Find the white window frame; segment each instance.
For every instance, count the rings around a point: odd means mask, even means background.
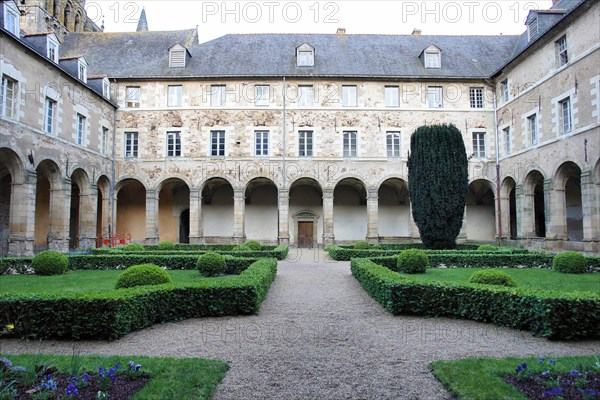
[[[314,51],[312,50],[298,50],[297,66],[300,67],[310,67],[314,66]]]
[[[20,15],[19,10],[15,7],[14,3],[8,2],[3,2],[4,8],[4,22],[3,27],[14,35],[18,37],[20,36]]]
[[[2,75],[2,78],[0,90],[0,115],[11,119],[16,118],[16,110],[17,102],[16,102],[18,91],[18,81],[12,78],[7,75]]]
[[[87,120],[85,116],[77,112],[76,117],[76,144],[79,145],[83,145],[84,137],[85,139],[86,124]]]
[[[558,39],[555,43],[557,63],[557,67],[561,67],[569,63],[568,47],[568,43],[566,34]]]
[[[141,95],[141,86],[126,86],[125,107],[128,108],[139,108],[141,103],[140,101]]]
[[[426,69],[440,69],[441,67],[441,53],[439,50],[435,50],[431,49],[433,50],[426,50],[424,54],[425,66]]]
[[[343,136],[342,140],[343,146],[343,151],[342,153],[344,158],[353,158],[357,157],[357,131],[343,131]]]
[[[102,83],[102,87],[103,95],[106,99],[110,100],[110,82],[107,78],[103,78]]]
[[[386,131],[386,153],[388,158],[397,158],[401,157],[401,131]]]
[[[139,154],[138,149],[139,151],[139,137],[137,132],[127,131],[129,132],[124,132],[124,157],[129,158],[137,158]]]
[[[342,88],[342,106],[345,107],[357,107],[357,86],[355,85],[343,85]]]
[[[313,85],[298,85],[298,107],[314,107],[314,89]]]
[[[80,58],[78,61],[78,79],[85,83],[87,83],[87,64],[84,60]]]
[[[59,59],[59,47],[60,43],[55,39],[53,35],[47,35],[47,56],[48,58],[56,63],[58,63]]]
[[[558,102],[559,111],[559,126],[561,134],[566,134],[572,132],[573,128],[572,113],[572,106],[571,97],[569,96]]]
[[[484,108],[484,88],[482,87],[470,87],[470,107],[476,109],[480,109]]]
[[[216,85],[211,85],[210,99],[211,107],[221,107],[225,106],[226,102],[226,85],[218,84],[214,84]]]
[[[269,140],[269,130],[256,130],[255,133],[255,147],[254,152],[255,156],[260,157],[269,156],[269,149],[270,145]]]
[[[443,86],[427,86],[427,99],[429,108],[443,108]]]
[[[312,157],[314,153],[313,154],[314,138],[314,130],[299,130],[298,133],[298,157]]]
[[[183,85],[168,85],[167,102],[167,107],[182,107],[183,89]]]
[[[210,153],[212,157],[223,157],[226,155],[225,130],[210,130]]]
[[[265,107],[269,106],[270,100],[270,86],[268,85],[255,85],[255,106],[260,107]]]
[[[509,102],[510,98],[509,85],[509,81],[507,77],[506,79],[502,80],[500,84],[500,88],[502,96],[501,98],[503,103]]]
[[[50,135],[55,133],[55,125],[57,110],[57,101],[47,96],[45,100],[44,117],[44,131]]]
[[[181,131],[167,131],[166,136],[166,157],[182,157],[182,150]]]
[[[512,152],[512,134],[510,126],[508,126],[502,129],[502,130],[505,142],[505,155],[507,156],[511,154]]]
[[[473,157],[477,159],[487,159],[486,138],[486,133],[481,131],[473,131],[472,134],[473,153]]]
[[[536,145],[539,143],[539,139],[538,130],[539,132],[537,113],[534,113],[528,116],[527,117],[527,130],[529,137],[531,146],[532,145]]]
[[[384,89],[384,96],[385,100],[384,101],[385,107],[399,107],[400,105],[400,93],[399,86],[385,86]]]
[[[101,129],[101,133],[99,146],[100,154],[105,155],[106,155],[107,151],[108,136],[109,132],[109,128],[102,126]]]

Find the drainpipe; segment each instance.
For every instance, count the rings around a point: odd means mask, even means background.
[[[283,77],[282,96],[282,153],[282,175],[281,190],[285,190],[286,184],[286,84],[285,77]],[[279,193],[278,195],[277,204],[278,216],[277,220],[278,228],[278,237],[279,239],[280,227],[280,218],[279,220],[280,212],[280,206]]]
[[[493,88],[494,100],[494,117],[495,123],[494,130],[495,134],[496,158],[496,193],[497,215],[497,219],[498,237],[497,242],[500,247],[502,244],[502,220],[501,199],[500,176],[499,151],[499,137],[498,126],[497,103],[497,99],[495,87]]]
[[[115,219],[115,206],[114,202],[116,181],[115,183],[116,175],[115,159],[116,155],[116,132],[117,118],[118,98],[119,88],[118,83],[116,79],[112,80],[114,81],[116,87],[115,94],[116,92],[115,101],[117,105],[113,112],[113,121],[112,144],[111,171],[111,182],[109,203],[110,205],[110,211],[109,234],[109,247],[112,247],[113,226]]]

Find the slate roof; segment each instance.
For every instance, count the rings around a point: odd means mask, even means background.
[[[89,64],[88,71],[93,74],[107,74],[112,78],[180,78],[275,77],[382,78],[480,79],[488,77],[509,59],[519,37],[515,36],[348,35],[344,34],[253,34],[227,35],[199,45],[195,40],[196,30],[119,33],[70,33],[61,46],[61,55],[84,54]],[[192,56],[185,69],[171,69],[168,65],[168,49],[176,43],[187,46]],[[423,50],[433,44],[442,50],[442,69],[425,69],[418,57]],[[306,42],[315,48],[315,67],[296,67],[295,48]]]

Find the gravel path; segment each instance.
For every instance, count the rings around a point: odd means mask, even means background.
[[[552,342],[546,339],[532,337],[530,333],[469,321],[443,318],[395,317],[386,312],[362,290],[350,273],[348,262],[333,262],[317,251],[306,251],[300,256],[292,254],[288,261],[280,263],[277,277],[258,316],[197,319],[154,326],[113,342],[79,342],[75,343],[50,341],[29,343],[18,340],[2,340],[0,349],[6,353],[31,352],[70,354],[75,346],[83,354],[148,355],[215,358],[229,361],[231,368],[215,394],[217,399],[450,399],[449,395],[430,373],[427,366],[432,360],[460,358],[471,356],[484,357],[584,354],[600,353],[600,341],[570,342]]]

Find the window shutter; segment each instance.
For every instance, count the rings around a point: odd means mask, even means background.
[[[185,49],[173,49],[170,51],[170,55],[169,66],[172,68],[185,68],[186,57],[185,54]]]

